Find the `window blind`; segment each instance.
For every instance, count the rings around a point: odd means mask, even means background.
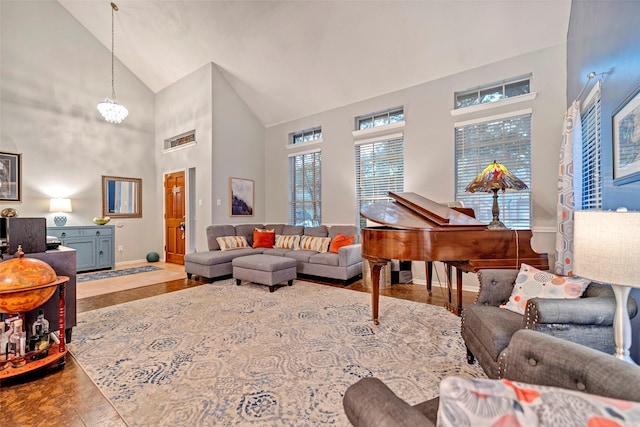
[[[357,217],[356,221],[361,227],[366,225],[366,220],[360,217],[359,213],[362,208],[378,201],[390,200],[387,192],[402,192],[404,187],[404,149],[403,136],[396,136],[392,138],[359,143],[355,147],[356,173],[356,197]]]
[[[493,219],[491,210],[493,201],[492,193],[469,193],[465,191],[468,184],[472,182],[481,171],[494,161],[504,164],[512,173],[530,187],[531,183],[531,113],[509,116],[501,116],[463,124],[455,124],[455,147],[456,181],[455,186],[456,200],[464,202],[465,207],[473,208],[477,219],[488,224]],[[531,196],[530,189],[518,192],[500,192],[498,196],[500,212],[500,220],[508,227],[514,229],[531,229]]]
[[[289,223],[294,225],[317,226],[322,224],[321,177],[321,151],[313,151],[295,155],[289,156],[289,190],[290,194],[289,217]]]

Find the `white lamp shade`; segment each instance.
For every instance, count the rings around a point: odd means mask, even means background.
[[[574,215],[574,251],[573,255],[574,273],[579,276],[603,283],[635,287],[640,287],[640,212],[590,211],[576,211]]]
[[[72,212],[71,200],[67,198],[52,198],[50,201],[50,205],[49,212]]]

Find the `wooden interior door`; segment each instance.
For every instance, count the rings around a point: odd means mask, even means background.
[[[186,197],[185,186],[185,173],[184,171],[166,174],[164,178],[165,204],[165,211],[164,215],[165,221],[165,258],[166,262],[184,265],[186,227],[185,210]]]

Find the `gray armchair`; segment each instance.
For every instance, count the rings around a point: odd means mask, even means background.
[[[500,378],[504,376],[500,369],[500,358],[515,332],[521,329],[529,329],[541,332],[611,354],[615,351],[613,324],[616,302],[611,287],[593,283],[589,285],[581,298],[573,299],[555,299],[533,298],[528,301],[524,315],[498,307],[509,299],[519,270],[509,270],[487,269],[478,272],[480,287],[476,302],[463,309],[461,334],[466,344],[468,362],[472,364],[476,358],[489,378]],[[637,312],[637,306],[634,300],[630,297],[628,307],[630,316],[634,317]]]
[[[625,362],[605,353],[542,333],[523,329],[515,333],[506,350],[502,353],[501,362],[503,366],[504,378],[524,383],[556,387],[618,399],[640,402],[640,368],[636,365]],[[379,379],[371,377],[361,379],[346,390],[343,400],[344,410],[350,422],[357,427],[435,426],[438,412],[439,398],[431,399],[413,406],[400,398]]]

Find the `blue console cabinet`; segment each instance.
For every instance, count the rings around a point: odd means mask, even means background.
[[[62,245],[76,250],[76,258],[77,272],[79,272],[102,269],[113,269],[115,261],[114,232],[114,226],[110,225],[104,225],[100,226],[74,226],[52,227],[47,227],[47,235],[56,237],[60,240]]]

